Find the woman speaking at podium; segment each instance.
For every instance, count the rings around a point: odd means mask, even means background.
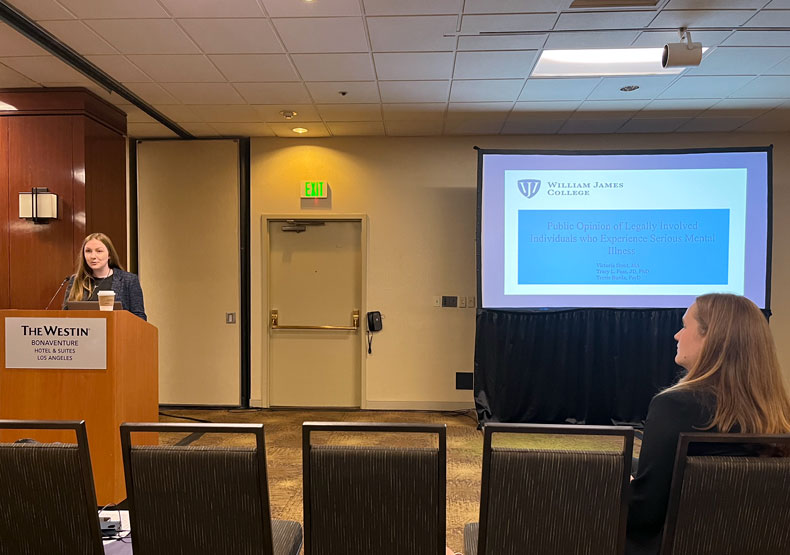
[[[98,291],[115,291],[115,300],[120,302],[123,309],[128,311],[143,319],[147,320],[144,308],[143,295],[137,275],[122,270],[118,255],[109,237],[102,233],[93,233],[84,238],[76,263],[75,273],[69,280],[64,299],[64,308],[67,301],[93,301],[98,300]]]

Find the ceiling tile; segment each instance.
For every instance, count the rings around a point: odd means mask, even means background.
[[[373,51],[380,52],[395,51],[399,52],[416,51],[451,51],[455,49],[456,43],[456,36],[445,37],[444,34],[455,34],[457,16],[367,17],[367,24]]]
[[[291,120],[286,120],[293,123],[297,123],[309,121],[316,121],[320,120],[320,116],[314,106],[305,104],[274,104],[270,105],[256,105],[252,107],[258,112],[260,120],[267,122],[287,122],[280,113],[282,111],[290,111],[297,113]]]
[[[443,122],[439,120],[437,121],[386,121],[384,125],[388,136],[437,136],[442,134]]]
[[[299,82],[285,82],[283,83],[235,83],[234,85],[248,103],[253,104],[310,103],[310,98],[303,83]]]
[[[181,123],[194,123],[203,121],[192,109],[192,107],[180,104],[170,105],[166,105],[158,104],[153,107],[172,120]]]
[[[126,106],[122,109],[126,112],[128,123],[156,123],[157,121],[139,108],[135,106],[131,105],[130,106]]]
[[[767,9],[790,9],[790,0],[773,0],[764,7]]]
[[[305,83],[313,99],[317,103],[366,103],[379,102],[380,100],[378,87],[375,81],[370,81],[366,82],[319,82]]]
[[[534,12],[544,12],[559,11],[568,8],[571,0],[531,0],[527,3],[522,0],[466,0],[464,4],[464,13],[477,14],[492,13],[518,13],[527,11]]]
[[[259,82],[272,81],[277,82],[301,80],[286,54],[232,54],[230,55],[210,55],[210,59],[228,80],[234,82]]]
[[[457,135],[498,135],[504,124],[504,119],[493,119],[467,119],[449,120],[445,122],[444,130],[444,134]]]
[[[320,104],[350,104],[372,102],[379,102],[379,91],[375,81],[365,81],[343,82],[328,81],[321,83],[306,83],[307,87],[314,101]]]
[[[4,23],[0,22],[0,56],[47,56],[49,53]]]
[[[580,117],[575,117],[572,115],[563,125],[558,132],[560,134],[584,134],[615,133],[624,125],[628,119],[627,117],[615,118],[617,117],[607,118],[593,118],[589,119]]]
[[[633,31],[589,31],[569,32],[553,34],[548,37],[545,47],[547,49],[568,49],[591,48],[625,48],[631,46],[639,32]]]
[[[509,118],[510,120],[514,120],[534,117],[546,114],[551,114],[551,117],[558,117],[561,113],[569,114],[575,111],[581,103],[578,101],[528,101],[526,102],[516,102]]]
[[[450,98],[450,102],[482,102],[515,101],[519,95],[525,81],[521,79],[507,79],[505,80],[454,80],[451,87]]]
[[[704,57],[699,67],[687,69],[686,75],[753,75],[764,72],[790,56],[790,48],[774,47],[719,47]]]
[[[715,7],[720,9],[755,8],[760,8],[765,4],[765,0],[670,0],[664,9],[690,9],[701,8],[705,9]]]
[[[748,21],[748,27],[786,27],[790,26],[790,10],[763,10],[754,15],[754,17]]]
[[[223,0],[219,2],[215,0],[159,0],[173,17],[180,18],[202,18],[219,17],[230,18],[263,17],[264,14],[256,0]]]
[[[333,136],[382,136],[385,134],[383,122],[330,122],[326,124]]]
[[[382,113],[384,120],[388,122],[417,120],[418,121],[441,121],[444,119],[447,103],[419,103],[397,104],[382,104]]]
[[[744,86],[731,93],[732,98],[774,98],[778,95],[786,95],[790,88],[790,76],[761,76],[755,78]]]
[[[725,10],[714,8],[712,5],[710,10],[662,10],[648,26],[653,28],[682,27],[692,28],[705,27],[738,27],[750,19],[754,14],[754,10]],[[696,32],[692,32],[692,40],[697,41]],[[680,42],[679,35],[675,42]]]
[[[522,79],[529,75],[536,58],[537,51],[506,51],[502,52],[459,52],[456,56],[455,67],[453,75],[454,79],[494,79],[517,78]]]
[[[191,122],[180,124],[182,128],[194,136],[203,138],[208,137],[216,137],[221,135],[212,126],[206,123],[199,123]]]
[[[539,35],[484,36],[462,36],[458,37],[458,51],[499,50],[524,50],[539,49],[543,47],[547,37],[544,33]]]
[[[623,125],[618,131],[618,133],[669,133],[673,132],[681,125],[688,121],[691,118],[682,118],[662,117],[640,118],[634,117]]]
[[[640,33],[632,46],[642,48],[661,48],[668,43],[679,42],[679,34],[675,31],[645,31]],[[692,36],[695,42],[700,42],[706,47],[717,46],[726,40],[732,33],[731,31],[694,31]]]
[[[747,99],[729,98],[716,103],[705,115],[714,113],[731,116],[750,116],[755,117],[767,112],[779,106],[784,103],[786,99],[780,98]]]
[[[82,55],[103,54],[114,54],[118,51],[83,23],[75,20],[68,20],[66,21],[54,21],[42,22],[42,26],[64,43]]]
[[[151,78],[130,62],[126,57],[119,55],[98,55],[85,57],[92,63],[118,81],[123,82],[141,82],[150,81]]]
[[[379,85],[382,101],[392,103],[421,102],[445,102],[449,99],[450,81],[380,81]]]
[[[153,83],[148,83],[124,82],[123,84],[134,93],[150,104],[179,104],[178,100],[172,95],[163,89],[159,84]]]
[[[710,117],[700,116],[685,123],[678,128],[676,132],[722,133],[734,131],[754,118],[746,116],[735,116],[731,117],[725,116],[714,116]]]
[[[648,104],[649,100],[586,100],[580,105],[572,117],[577,117],[585,119],[618,117],[624,118],[631,117]]]
[[[264,123],[238,123],[224,122],[210,124],[220,135],[225,136],[270,137],[275,135],[268,125]]]
[[[639,76],[617,77],[604,77],[587,98],[591,100],[626,100],[650,98],[654,98],[677,77],[673,75],[661,76]],[[619,89],[631,85],[637,85],[639,89],[629,92],[624,92]]]
[[[76,83],[88,80],[85,76],[72,68],[53,56],[28,56],[26,57],[6,57],[0,58],[0,62],[28,78],[43,84],[56,82],[67,83]]]
[[[717,99],[657,99],[649,103],[643,111],[643,113],[651,113],[656,116],[660,114],[669,117],[692,117],[713,106],[717,101]]]
[[[500,133],[511,135],[515,134],[519,135],[536,134],[553,134],[557,133],[567,119],[563,117],[558,119],[534,119],[522,121],[506,121]]]
[[[167,13],[156,0],[135,0],[131,2],[127,0],[58,0],[61,4],[80,18],[87,19],[132,19],[168,17]]]
[[[555,13],[549,14],[523,14],[501,15],[464,15],[462,19],[461,32],[466,33],[495,32],[540,31],[552,29],[557,17]]]
[[[268,19],[256,18],[248,19],[180,19],[178,22],[206,54],[264,53],[281,53],[283,49]]]
[[[163,125],[158,123],[129,123],[127,126],[127,135],[131,138],[177,138],[178,136],[172,131]]]
[[[338,0],[309,2],[289,0],[262,0],[263,5],[270,17],[314,17],[337,16],[347,16],[360,15],[359,0]]]
[[[737,31],[724,41],[722,44],[726,46],[790,46],[790,31],[775,31]]]
[[[425,80],[450,79],[452,72],[454,53],[449,52],[445,53],[373,53],[378,79],[383,80]]]
[[[298,134],[292,131],[294,125],[286,123],[272,123],[268,124],[277,136],[282,137],[302,138],[317,137],[322,137],[331,136],[325,125],[321,122],[305,122],[303,126],[304,128],[308,129],[308,133]]]
[[[226,83],[166,83],[162,86],[181,102],[185,104],[240,104],[244,102],[242,98],[230,84]]]
[[[381,104],[320,104],[316,106],[322,119],[327,122],[366,122],[381,121]]]
[[[215,82],[224,82],[225,78],[204,55],[131,55],[127,58],[157,82],[190,83]]]
[[[75,15],[70,12],[55,0],[12,0],[10,3],[18,10],[31,19],[38,22],[46,20],[58,20],[75,18]]]
[[[500,123],[505,120],[513,107],[513,102],[449,102],[446,120],[479,119],[490,119],[499,121]]]
[[[273,24],[288,52],[295,53],[359,52],[369,52],[369,46],[362,17],[328,17],[326,18],[292,18],[274,19]]]
[[[779,63],[764,71],[764,73],[768,74],[779,75],[790,75],[790,57],[782,62]]]
[[[154,20],[130,19],[118,19],[114,20],[92,20],[86,22],[90,27],[122,53],[127,54],[176,54],[199,53],[199,50],[186,34],[171,20],[160,19]]]
[[[655,11],[602,11],[600,12],[564,12],[560,15],[554,28],[560,30],[614,29],[631,28],[639,28],[648,25],[655,16]]]
[[[462,0],[433,0],[429,1],[421,0],[400,0],[396,1],[388,0],[363,0],[366,15],[418,15],[441,14],[458,14],[461,9]]]
[[[36,82],[28,78],[14,70],[4,65],[0,64],[0,82],[3,86],[3,88],[24,87],[32,87],[36,86]],[[1,58],[0,62],[2,62]]]
[[[680,78],[660,94],[660,98],[713,98],[718,99],[727,96],[750,81],[753,77],[742,76],[738,77],[726,76],[703,76],[699,77],[691,76]]]
[[[582,78],[578,79],[528,79],[518,100],[581,100],[585,99],[595,86],[599,83],[600,79],[596,78]]]
[[[261,121],[259,113],[251,105],[193,105],[188,107],[199,117],[198,121],[211,123],[218,122],[234,123],[255,122]]]
[[[375,79],[375,76],[369,54],[355,53],[335,54],[292,54],[292,59],[302,79],[306,81],[363,81]]]

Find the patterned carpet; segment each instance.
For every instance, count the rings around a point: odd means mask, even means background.
[[[447,545],[460,552],[463,546],[463,525],[478,520],[482,455],[482,432],[478,431],[474,412],[372,411],[254,409],[250,410],[164,410],[159,419],[163,422],[184,422],[190,419],[227,423],[264,423],[265,431],[270,499],[273,518],[302,521],[302,501],[301,424],[306,421],[439,423],[447,425]],[[618,450],[620,445],[605,438],[591,437],[570,439],[562,436],[533,436],[528,439],[531,447]],[[197,439],[190,445],[254,445],[253,438],[231,438],[208,434]],[[394,438],[391,434],[380,434],[379,438],[370,441],[395,447],[400,443],[414,445],[414,437],[407,439]],[[192,440],[188,434],[164,434],[160,441],[166,445]],[[347,444],[359,440],[351,435],[339,434],[341,438],[333,437],[332,441],[338,440]]]

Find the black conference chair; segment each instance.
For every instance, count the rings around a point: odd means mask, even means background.
[[[617,555],[624,551],[628,487],[630,476],[633,429],[629,427],[534,425],[527,424],[487,424],[484,429],[484,441],[479,522],[466,525],[464,531],[465,555],[540,554],[556,554]],[[557,434],[565,436],[610,436],[621,440],[622,447],[616,451],[551,450],[522,447],[526,434]],[[503,436],[513,447],[492,447],[494,434]]]
[[[303,446],[305,555],[441,555],[445,554],[446,462],[446,429],[445,425],[366,423],[329,423],[307,422],[303,424]],[[439,446],[423,447],[394,447],[390,445],[372,445],[375,435],[383,432],[410,436],[409,442],[415,439],[413,434],[431,434]],[[328,444],[313,444],[314,435],[323,432],[336,432],[335,439],[340,433],[343,446],[333,439]],[[359,446],[360,434],[367,445]]]
[[[214,424],[126,423],[121,425],[121,439],[134,555],[206,554],[298,555],[302,542],[302,529],[298,522],[271,520],[265,453],[263,424]],[[165,432],[251,434],[256,438],[256,447],[221,447],[132,445],[131,434],[137,432]]]
[[[785,555],[790,553],[790,435],[772,436],[760,435],[697,433],[683,433],[679,439],[660,555]],[[754,448],[754,456],[692,455],[693,447],[704,447],[708,451],[735,445]]]
[[[75,432],[77,444],[28,442],[22,443],[0,443],[0,555],[48,555],[59,553],[104,554],[97,512],[97,505],[85,425],[85,421],[34,421],[0,420],[0,430],[30,431],[35,430],[66,430]]]

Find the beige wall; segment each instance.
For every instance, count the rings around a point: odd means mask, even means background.
[[[444,309],[432,307],[433,295],[476,295],[475,242],[477,152],[472,147],[539,149],[624,149],[751,146],[774,144],[774,223],[772,321],[786,375],[790,375],[790,345],[782,341],[790,329],[790,295],[783,286],[790,278],[790,262],[784,237],[790,237],[790,218],[783,217],[790,208],[790,134],[710,134],[404,138],[252,139],[251,206],[252,402],[265,399],[266,322],[263,307],[261,214],[365,213],[369,216],[367,310],[381,310],[384,330],[375,336],[373,354],[368,356],[362,371],[366,373],[363,405],[372,408],[453,408],[473,405],[471,391],[455,391],[455,371],[473,371],[475,309]],[[330,183],[333,204],[329,210],[300,210],[299,182],[308,179],[324,179]]]

